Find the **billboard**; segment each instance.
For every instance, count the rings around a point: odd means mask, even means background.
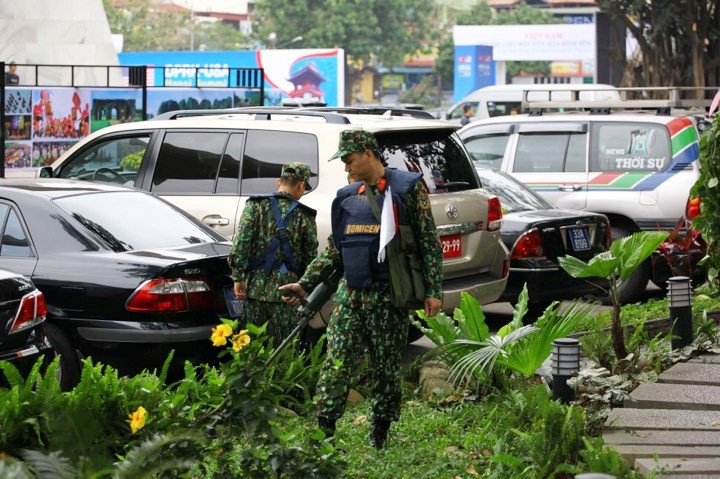
[[[50,165],[78,141],[91,133],[111,125],[142,120],[142,90],[135,88],[16,87],[6,89],[5,118],[3,128],[5,143],[5,176],[32,176],[36,168]],[[149,119],[165,112],[186,109],[215,109],[259,105],[260,91],[244,88],[164,88],[152,87],[147,89],[147,115]],[[279,105],[281,96],[270,94],[274,104]]]
[[[495,63],[493,60],[493,47],[480,45],[455,46],[454,90],[454,103],[458,102],[469,93],[483,87],[495,84]]]
[[[234,87],[240,84],[233,70],[240,68],[263,68],[266,94],[266,105],[281,104],[283,99],[287,100],[324,101],[329,106],[341,106],[345,104],[344,93],[344,53],[342,49],[279,49],[277,50],[153,52],[127,52],[118,54],[119,61],[122,66],[147,65],[147,85],[161,87]]]

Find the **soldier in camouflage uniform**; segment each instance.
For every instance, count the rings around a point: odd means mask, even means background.
[[[278,190],[274,195],[250,197],[246,203],[228,259],[232,272],[235,296],[241,300],[245,300],[244,317],[246,321],[259,325],[267,322],[269,335],[277,346],[293,329],[296,321],[295,308],[283,302],[278,286],[295,281],[304,273],[307,266],[317,253],[318,244],[315,218],[316,211],[298,202],[305,192],[312,188],[309,184],[310,170],[306,164],[296,162],[283,165],[281,175],[277,182]]]
[[[328,436],[333,436],[336,421],[344,412],[352,368],[357,365],[366,348],[370,359],[372,387],[371,409],[372,429],[369,443],[379,449],[384,446],[390,424],[399,419],[401,400],[401,356],[406,345],[409,322],[407,310],[392,304],[386,260],[378,260],[380,222],[370,209],[368,195],[363,189],[371,187],[376,199],[381,198],[390,184],[394,209],[399,209],[411,227],[422,257],[425,288],[424,313],[431,317],[441,309],[442,251],[430,207],[427,190],[417,174],[386,168],[375,137],[371,133],[361,130],[342,131],[338,152],[331,159],[341,158],[354,182],[339,191],[333,203],[332,233],[326,248],[312,262],[299,282],[281,287],[303,296],[327,277],[327,271],[342,269],[344,273],[334,300],[334,306],[327,330],[328,351],[318,385],[318,423]],[[285,300],[298,305],[297,297]]]

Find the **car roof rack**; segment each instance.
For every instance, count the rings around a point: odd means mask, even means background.
[[[205,116],[212,116],[234,114],[240,114],[255,115],[255,120],[271,120],[273,115],[298,116],[317,117],[325,119],[326,123],[341,124],[348,124],[351,122],[344,116],[336,113],[294,108],[272,107],[242,107],[238,108],[216,109],[178,110],[164,113],[152,118],[152,121],[159,120],[174,120],[179,118]]]
[[[304,107],[299,109],[304,111],[309,110],[350,114],[383,115],[389,113],[393,116],[409,117],[421,119],[436,119],[430,112],[413,108],[400,108],[388,106],[376,105],[372,106],[329,107]]]
[[[613,111],[622,110],[655,110],[657,115],[671,115],[674,109],[695,110],[694,114],[699,110],[706,112],[718,87],[638,87],[600,88],[596,91],[617,92],[618,99],[579,100],[580,95],[592,90],[571,88],[555,92],[549,84],[548,90],[524,90],[522,98],[522,108],[529,111],[530,116],[541,116],[545,109],[582,109],[589,110],[590,114],[608,114]],[[570,94],[570,100],[541,100],[543,101],[528,100],[528,94],[535,95],[546,91],[549,99],[554,94]],[[697,95],[698,91],[703,93],[703,99],[688,98],[688,96]],[[686,111],[682,113],[690,114],[694,112]]]

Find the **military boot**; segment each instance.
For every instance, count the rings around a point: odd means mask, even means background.
[[[326,438],[333,438],[336,427],[336,420],[332,419],[322,416],[318,416],[318,426],[320,430],[324,433]]]
[[[386,441],[388,432],[391,422],[387,420],[375,420],[372,425],[370,434],[369,439],[369,445],[374,447],[379,450],[383,448]]]

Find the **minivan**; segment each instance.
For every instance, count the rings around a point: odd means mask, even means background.
[[[463,106],[468,103],[473,107],[474,115],[470,121],[517,113],[525,113],[523,106],[523,93],[528,91],[526,101],[559,101],[566,102],[572,100],[572,95],[577,94],[577,100],[586,101],[621,100],[619,93],[614,86],[605,84],[512,84],[489,86],[476,90],[465,97],[446,112],[443,118],[459,124],[463,114]]]

